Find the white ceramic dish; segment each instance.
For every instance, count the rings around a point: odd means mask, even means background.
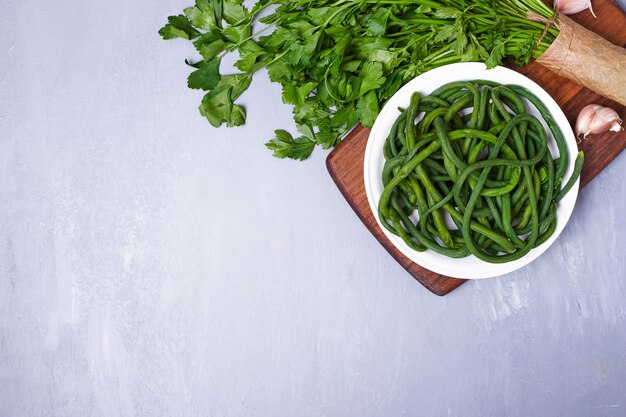
[[[378,202],[383,190],[381,174],[384,163],[383,146],[386,138],[394,122],[401,112],[397,109],[408,107],[411,95],[417,91],[425,96],[441,85],[454,81],[479,79],[490,80],[504,84],[515,84],[525,87],[538,97],[546,106],[565,136],[570,162],[565,178],[566,182],[573,170],[573,162],[578,151],[574,134],[564,113],[548,93],[530,79],[512,70],[502,67],[487,69],[483,63],[460,63],[444,66],[420,75],[405,85],[389,100],[380,113],[371,131],[366,148],[364,162],[364,177],[366,193],[372,212],[387,237],[403,254],[416,263],[432,271],[452,277],[475,279],[495,277],[514,271],[532,262],[550,247],[559,236],[569,219],[576,201],[579,185],[578,181],[567,195],[559,202],[557,210],[557,227],[552,236],[543,244],[516,261],[502,264],[494,264],[483,261],[473,256],[457,259],[449,258],[429,250],[422,252],[414,251],[398,237],[390,233],[381,225],[377,210]],[[553,156],[558,154],[553,138],[546,127]],[[532,114],[539,115],[534,106],[527,102]]]

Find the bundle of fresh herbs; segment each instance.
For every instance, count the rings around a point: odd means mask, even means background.
[[[255,72],[266,67],[271,80],[282,85],[282,101],[293,106],[293,115],[301,136],[295,137],[284,130],[276,130],[276,136],[265,145],[279,158],[307,159],[317,144],[325,149],[335,146],[355,124],[372,125],[383,103],[406,82],[425,71],[447,64],[466,61],[481,61],[491,68],[507,60],[522,65],[544,53],[559,33],[556,27],[529,20],[528,15],[550,20],[554,12],[540,0],[284,0],[260,0],[249,10],[238,0],[196,0],[195,6],[184,9],[183,14],[169,17],[168,22],[159,32],[164,39],[181,38],[191,40],[203,59],[188,64],[195,68],[188,78],[188,87],[205,91],[199,110],[213,126],[237,126],[245,123],[246,111],[236,101],[249,86]],[[241,72],[225,75],[220,73],[220,61],[229,53],[239,54],[235,66]]]

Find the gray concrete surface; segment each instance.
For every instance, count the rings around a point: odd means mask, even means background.
[[[167,16],[187,5],[185,1],[131,2],[2,0],[0,8],[0,416],[626,416],[626,267],[625,260],[626,155],[621,156],[581,194],[572,220],[557,243],[535,263],[506,277],[469,283],[445,298],[435,297],[410,278],[373,239],[342,198],[326,172],[322,150],[305,163],[274,160],[262,145],[275,127],[293,128],[289,108],[281,104],[279,90],[261,73],[243,100],[250,114],[247,126],[237,129],[214,129],[196,113],[201,94],[187,89],[184,59],[193,53],[183,42],[163,42],[155,33]]]

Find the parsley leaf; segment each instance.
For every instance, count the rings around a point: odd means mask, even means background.
[[[202,0],[196,0],[195,6],[184,9],[183,11],[195,27],[205,30],[215,30],[221,28],[222,12],[220,1]]]
[[[198,69],[190,74],[188,78],[188,87],[192,89],[199,89],[207,91],[216,87],[221,77],[219,70],[219,60],[213,58],[212,60],[203,62]]]
[[[324,149],[328,149],[336,145],[339,141],[338,135],[337,131],[331,130],[323,130],[315,134],[316,143],[320,145]]]
[[[231,97],[232,87],[222,87],[209,91],[203,98],[199,110],[202,115],[207,118],[210,124],[218,128],[222,123],[227,123],[231,120],[231,116],[233,108],[233,101]]]
[[[222,37],[221,33],[215,30],[214,31],[206,32],[196,39],[193,43],[195,47],[205,60],[210,60],[212,59],[225,50],[228,44]]]
[[[164,27],[160,29],[158,33],[162,36],[163,39],[170,39],[178,37],[185,39],[193,39],[199,36],[200,32],[195,29],[188,20],[186,16],[182,15],[172,16],[168,17],[168,23]]]
[[[435,11],[434,16],[435,18],[446,19],[455,19],[462,16],[463,12],[461,10],[451,7],[440,7]]]
[[[240,126],[244,124],[246,119],[246,113],[244,108],[239,105],[233,105],[230,116],[229,120],[227,122],[228,127]]]
[[[387,21],[391,12],[385,8],[379,8],[368,17],[366,25],[367,29],[366,33],[370,36],[379,37],[383,37],[387,29]]]
[[[268,73],[269,79],[273,82],[281,83],[291,79],[292,73],[292,69],[286,62],[278,60],[267,66]]]
[[[502,40],[495,40],[492,48],[489,54],[489,56],[485,62],[487,68],[491,68],[495,67],[501,63],[503,58],[505,54],[505,48],[506,42]]]
[[[251,75],[243,74],[230,74],[221,77],[216,86],[207,93],[203,98],[199,110],[202,115],[207,118],[210,124],[217,127],[224,123],[230,126],[237,126],[244,123],[246,115],[242,107],[234,104],[234,102],[247,88],[251,81]]]
[[[312,82],[309,82],[301,86],[298,86],[294,84],[284,84],[283,89],[282,98],[284,103],[291,104],[298,106],[302,106],[306,99],[316,86],[316,83]]]
[[[362,67],[359,76],[361,79],[361,84],[359,92],[359,95],[364,95],[366,92],[377,89],[383,85],[386,79],[383,75],[383,67],[381,63],[377,62],[365,62]]]
[[[357,123],[357,115],[355,109],[355,105],[351,103],[338,109],[334,114],[331,120],[334,127],[338,128],[343,127],[349,128],[353,126]]]
[[[453,24],[451,25],[447,25],[441,26],[438,30],[437,34],[434,39],[435,42],[440,42],[446,40],[450,40],[455,38],[457,34],[457,29]]]
[[[251,28],[250,24],[244,24],[236,26],[230,26],[224,29],[222,33],[226,39],[234,43],[238,43],[242,42],[247,39],[251,36]]]
[[[357,101],[356,110],[357,115],[361,121],[363,125],[367,127],[371,127],[374,123],[379,111],[379,107],[378,100],[374,91],[371,91]]]
[[[248,40],[239,47],[239,51],[240,59],[234,64],[236,68],[244,72],[251,71],[259,58],[265,55],[265,51],[255,42],[251,40]]]
[[[232,25],[236,25],[249,18],[249,14],[245,7],[242,6],[241,0],[225,0],[223,3],[223,15],[224,19],[227,23]]]
[[[273,156],[280,158],[289,158],[297,160],[303,160],[308,158],[314,149],[315,142],[304,136],[302,136],[295,138],[288,132],[284,130],[276,130],[275,133],[276,137],[265,144],[266,147],[273,151]]]

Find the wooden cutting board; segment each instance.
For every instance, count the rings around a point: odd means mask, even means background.
[[[364,153],[370,129],[358,126],[328,155],[326,163],[331,176],[350,205],[372,234],[399,263],[416,279],[430,291],[441,296],[446,294],[463,284],[465,280],[448,277],[428,270],[411,261],[393,246],[380,229],[369,207],[364,187],[363,172]],[[626,121],[626,108],[591,91],[557,75],[533,62],[522,68],[511,67],[541,85],[555,100],[561,107],[573,127],[579,111],[587,104],[596,103],[616,109],[622,119]],[[581,189],[626,148],[626,131],[615,134],[609,133],[589,138],[579,143],[579,148],[585,152],[585,164],[581,176]],[[597,20],[588,12],[583,12],[573,16],[573,20],[620,46],[626,46],[626,17],[620,9],[609,0],[595,0],[593,5]]]

